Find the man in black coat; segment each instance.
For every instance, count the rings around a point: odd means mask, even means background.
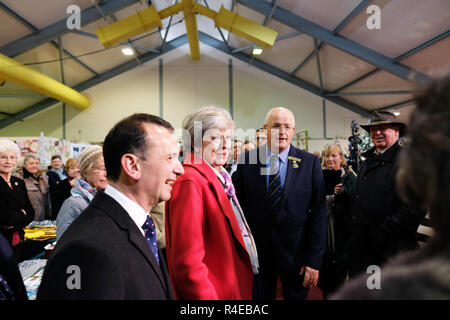
[[[267,114],[264,127],[267,131],[267,145],[245,152],[239,160],[237,170],[232,177],[237,196],[255,240],[260,261],[260,287],[255,290],[254,295],[256,299],[275,299],[277,278],[279,276],[282,283],[283,295],[284,299],[306,299],[309,288],[316,286],[325,248],[326,232],[326,209],[324,181],[320,161],[315,155],[295,148],[291,143],[295,130],[295,120],[291,111],[285,108],[273,108]],[[277,158],[273,166],[270,161],[273,157]],[[277,182],[278,175],[282,178]],[[268,170],[274,168],[274,173]]]
[[[387,111],[375,111],[370,116],[368,125],[361,125],[370,135],[375,147],[361,155],[366,158],[359,170],[357,180],[350,204],[351,244],[349,259],[349,272],[351,277],[366,271],[368,266],[375,265],[381,267],[391,256],[400,251],[417,249],[416,232],[420,222],[425,215],[425,211],[417,206],[404,203],[400,198],[396,189],[396,175],[401,147],[398,142],[399,137],[405,134],[406,126],[397,120],[395,115]]]
[[[104,192],[99,191],[88,207],[71,225],[58,242],[47,264],[38,293],[38,299],[155,299],[160,300],[171,299],[173,296],[166,265],[156,245],[156,231],[149,213],[152,207],[159,202],[169,200],[173,183],[178,175],[183,174],[183,169],[178,159],[178,147],[173,127],[166,121],[156,116],[145,114],[134,114],[115,125],[105,139],[103,149],[107,176],[110,183]],[[102,169],[95,169],[101,174]]]

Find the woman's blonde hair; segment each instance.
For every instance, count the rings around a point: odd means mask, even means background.
[[[333,145],[329,145],[325,146],[324,151],[323,149],[322,166],[323,168],[327,168],[326,162],[325,158],[331,153],[333,152],[337,152],[341,157],[342,160],[341,167],[343,167],[347,166],[347,163],[341,147],[339,145],[335,144]]]

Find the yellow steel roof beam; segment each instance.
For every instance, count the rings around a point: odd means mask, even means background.
[[[194,8],[194,4],[195,4],[193,0],[182,0],[184,14],[187,34],[191,53],[192,60],[198,60],[200,57],[199,41],[198,32],[195,13]]]
[[[265,48],[271,48],[275,41],[277,36],[277,32],[272,29],[268,28],[250,20],[243,17],[233,12],[226,9],[222,6],[220,10],[215,19],[215,23],[216,27],[219,27],[227,30],[235,34],[253,42]]]
[[[99,39],[103,46],[107,48],[124,41],[137,35],[153,29],[157,27],[161,27],[162,25],[160,16],[153,5],[150,8],[140,11],[135,14],[99,29],[96,32]]]
[[[193,0],[182,0],[182,1],[158,12],[153,5],[150,8],[140,11],[133,15],[97,30],[98,37],[104,47],[110,47],[139,34],[163,25],[160,21],[181,11],[184,13],[186,28],[192,57],[195,61],[200,58],[199,41],[198,32],[195,13],[198,13],[214,20],[216,27],[225,29],[237,35],[247,39],[264,48],[271,48],[276,40],[277,32],[271,29],[254,22],[226,9],[222,6],[219,12],[215,11],[197,3]]]
[[[166,8],[158,12],[159,15],[161,20],[176,14],[181,11],[183,10],[183,4],[180,2],[176,4]]]
[[[218,13],[215,11],[206,7],[207,6],[200,5],[199,3],[195,3],[194,6],[194,10],[195,12],[215,20]]]
[[[11,81],[37,92],[67,103],[79,109],[85,109],[89,107],[90,103],[88,98],[75,90],[25,65],[0,53],[0,83],[2,79]]]

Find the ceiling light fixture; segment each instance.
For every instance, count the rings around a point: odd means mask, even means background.
[[[400,112],[393,112],[393,113],[396,117],[400,115]]]
[[[255,47],[254,46],[252,53],[254,55],[261,55],[263,50],[261,49],[263,48]]]
[[[122,49],[122,53],[125,55],[129,56],[134,54],[133,48],[132,50],[130,47],[125,47],[123,48]]]

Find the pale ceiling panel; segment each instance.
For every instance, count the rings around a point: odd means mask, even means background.
[[[36,98],[28,98],[24,96],[25,97],[17,98],[0,98],[0,111],[8,113],[14,114],[26,108],[27,107],[47,98],[48,97]],[[24,94],[34,94],[33,92],[29,92],[27,93],[21,93]],[[4,93],[3,93],[0,89],[0,94],[6,94]],[[17,94],[17,90],[15,93],[10,93],[13,94]]]
[[[304,34],[292,38],[275,42],[275,44],[270,50],[264,49],[262,55],[258,59],[262,60],[269,64],[273,65],[280,69],[289,73],[291,73],[312,50],[314,50],[314,46],[312,38]]]
[[[267,25],[265,25],[269,28],[273,29],[278,32],[277,40],[280,36],[288,35],[298,31],[288,26],[277,21],[278,20],[271,19]],[[280,41],[287,41],[294,38],[288,38],[290,39],[282,40]]]
[[[14,58],[18,61],[37,71],[58,81],[61,81],[61,76],[59,60],[59,51],[53,46],[48,43],[42,45],[24,53]]]
[[[145,1],[141,1],[136,3],[122,9],[114,13],[113,16],[118,20],[120,20],[128,17],[135,14],[139,11],[140,11],[144,10],[148,8],[147,2]],[[109,23],[115,22],[114,21],[114,20],[109,21]]]
[[[439,0],[428,1],[418,0],[375,0],[370,2],[370,5],[378,5],[381,10],[381,30],[371,30],[367,28],[366,22],[370,15],[366,13],[366,7],[348,23],[344,27],[339,33],[341,35],[389,57],[394,58],[400,55],[449,29],[450,27],[450,3]]]
[[[398,91],[413,90],[416,88],[414,84],[400,78],[385,71],[379,71],[369,77],[358,82],[352,86],[342,91],[343,92],[371,91]]]
[[[330,30],[332,30],[359,4],[361,0],[319,0],[309,1],[287,0],[281,0],[276,3],[280,7],[319,25]]]
[[[230,47],[234,48],[235,49],[239,49],[255,45],[254,43],[246,39],[233,34],[234,33],[229,33],[229,36],[227,40]],[[244,52],[248,53],[252,51],[250,50],[245,50]]]
[[[32,31],[26,27],[21,23],[17,20],[5,12],[0,9],[0,20],[1,24],[0,41],[0,46],[4,45],[8,43],[21,38],[32,33]]]
[[[81,11],[93,5],[90,0],[57,0],[59,1],[51,0],[30,0],[26,1],[22,0],[2,0],[3,3],[35,27],[41,29],[70,16],[65,12],[70,5],[77,5],[80,7]]]
[[[66,33],[61,39],[62,44],[63,48],[69,51],[69,52],[83,61],[83,57],[82,56],[92,52],[100,50],[105,49],[101,44],[99,40],[89,37],[73,33]]]
[[[350,55],[329,45],[323,45],[319,52],[323,80],[325,89],[329,91],[332,91],[371,71],[376,68],[374,66],[364,61]],[[316,64],[315,59],[311,59],[312,63]]]
[[[67,56],[65,56],[64,64],[63,64],[65,79],[65,84],[70,87],[74,87],[74,86],[91,78],[96,76],[88,70],[84,68],[74,60]]]
[[[413,68],[418,71],[426,74],[431,77],[438,76],[450,73],[450,37],[446,37],[448,38],[443,39],[429,47],[426,48],[400,61],[404,65]]]
[[[342,97],[345,99],[359,105],[363,105],[365,109],[372,111],[386,106],[391,105],[412,99],[413,95],[410,94],[406,95],[378,95],[356,96],[348,96]]]
[[[95,71],[101,74],[115,67],[128,61],[134,59],[126,56],[121,52],[122,46],[114,47],[97,52],[81,58],[79,59],[88,65],[92,66]]]
[[[264,15],[249,8],[245,6],[238,4],[236,4],[234,12],[235,12],[240,15],[257,23],[262,24],[264,21],[265,17]]]
[[[138,37],[134,38],[138,40],[132,40],[132,43],[139,47],[143,47],[138,50],[143,54],[147,53],[151,51],[150,49],[159,50],[162,44],[163,40],[160,35],[159,32],[155,32],[155,30],[151,31],[153,32],[148,32],[147,34],[143,34]]]
[[[416,108],[416,104],[413,102],[405,106],[400,108],[396,108],[391,111],[394,111],[400,113],[397,117],[400,121],[402,121],[407,124],[409,124],[410,117],[412,113],[415,109]]]
[[[316,85],[314,86],[320,87],[320,82],[318,74],[318,70],[317,66],[316,57],[314,56],[295,74],[295,76],[310,83]],[[314,48],[313,39],[310,39],[311,47],[313,50]],[[299,63],[302,61],[301,59]]]
[[[387,72],[383,71],[380,71],[342,91],[343,93],[348,92],[366,92],[389,91],[407,91],[415,89],[414,85],[409,82]],[[413,98],[413,94],[387,94],[385,95],[369,95],[349,96],[351,95],[341,96],[345,99],[360,105],[362,105],[368,110],[372,110],[409,100]]]

